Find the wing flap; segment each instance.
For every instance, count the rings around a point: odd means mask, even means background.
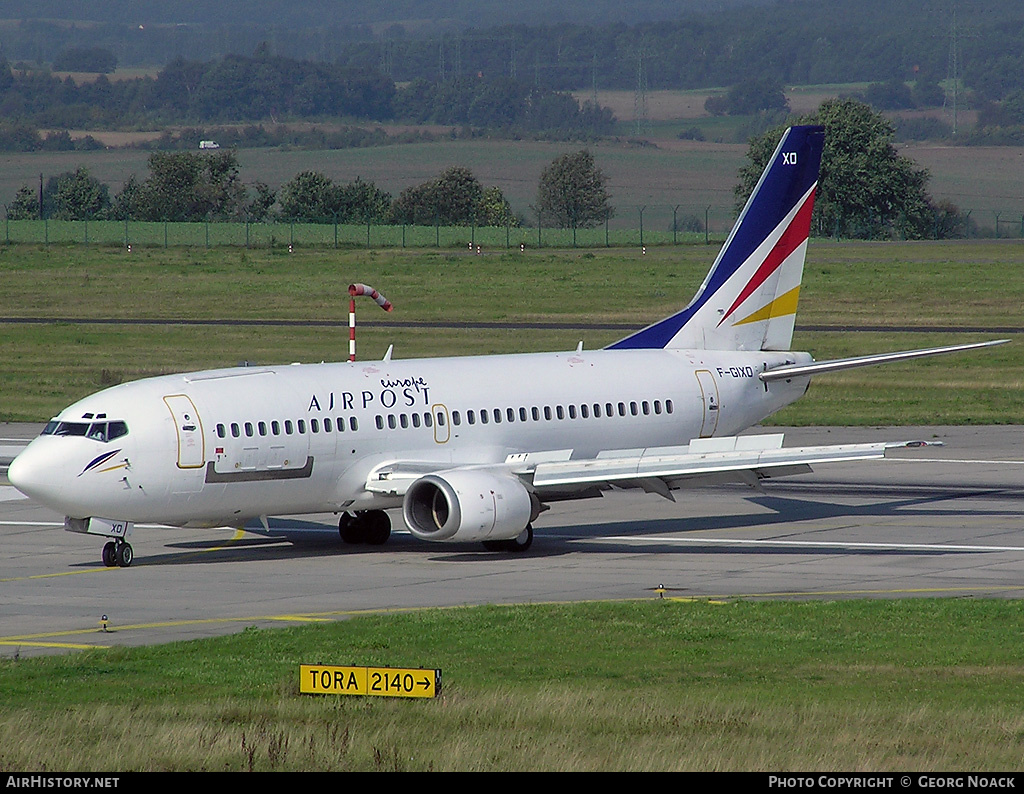
[[[648,448],[639,456],[564,461],[538,464],[534,471],[532,482],[536,490],[601,483],[622,486],[626,483],[657,479],[676,487],[688,479],[748,481],[742,474],[751,473],[759,479],[807,471],[815,464],[883,458],[887,449],[910,446],[929,445],[933,442],[883,442],[782,448],[782,434],[693,440],[685,453],[664,454],[663,448]]]

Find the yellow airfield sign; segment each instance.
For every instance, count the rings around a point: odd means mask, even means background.
[[[376,696],[416,698],[433,698],[439,696],[441,689],[441,671],[437,669],[409,669],[381,667],[311,665],[300,665],[300,692],[306,694],[322,694]]]

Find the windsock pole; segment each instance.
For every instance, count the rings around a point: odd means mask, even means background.
[[[388,312],[392,311],[393,305],[374,288],[361,284],[351,284],[348,289],[350,296],[349,327],[349,361],[355,361],[355,324],[355,296],[365,295],[371,298],[384,310]]]

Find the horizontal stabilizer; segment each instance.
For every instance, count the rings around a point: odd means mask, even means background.
[[[767,382],[849,369],[895,362],[942,354],[989,347],[1004,344],[1010,340],[1003,339],[983,342],[897,352],[801,364],[790,364],[767,370],[758,376],[762,381]]]

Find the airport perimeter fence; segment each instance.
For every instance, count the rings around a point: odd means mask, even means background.
[[[107,246],[180,247],[321,248],[426,248],[479,250],[557,248],[641,247],[723,242],[734,221],[733,209],[707,207],[698,213],[684,212],[680,207],[653,206],[619,209],[612,220],[591,228],[558,228],[538,226],[487,227],[483,226],[404,225],[235,221],[229,222],[114,221],[18,220],[5,219],[3,233],[5,243],[78,244]],[[993,237],[1024,238],[1024,214],[994,213],[994,226],[983,229],[969,223],[959,230],[945,230],[941,237]],[[938,226],[934,238],[940,237]]]
[[[570,247],[590,248],[703,243],[723,240],[732,221],[722,210],[722,231],[705,231],[705,225],[675,223],[670,208],[666,224],[662,212],[645,213],[635,228],[609,222],[593,228],[564,229],[536,226],[413,225],[273,222],[190,222],[23,220],[5,220],[3,234],[5,243],[83,244],[155,247],[187,246],[196,247],[230,246],[256,248],[288,247],[299,248],[406,247],[410,248],[473,249],[563,248]]]

